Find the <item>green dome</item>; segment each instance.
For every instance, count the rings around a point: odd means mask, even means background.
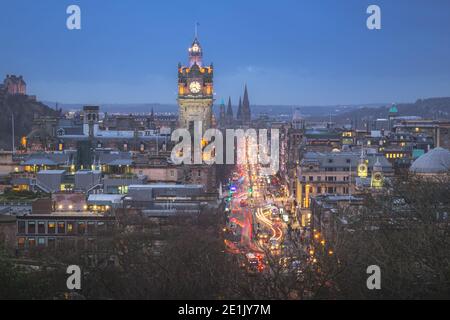
[[[398,110],[396,105],[391,105],[393,106],[389,109],[389,113],[398,113]]]

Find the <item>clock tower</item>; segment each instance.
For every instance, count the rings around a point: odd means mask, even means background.
[[[203,66],[203,50],[196,36],[188,51],[189,57],[189,62],[188,66],[183,66],[179,63],[178,70],[178,91],[179,119],[179,127],[188,129],[193,133],[194,126],[194,122],[198,121],[202,121],[202,126],[203,132],[212,126],[212,108],[214,100],[213,97],[213,66]]]
[[[382,166],[378,158],[377,158],[376,162],[373,167],[373,170],[371,180],[371,187],[377,189],[382,188],[384,184],[384,178],[383,173]]]
[[[359,179],[360,178],[367,178],[368,176],[368,162],[365,158],[364,154],[364,150],[362,147],[361,152],[361,154],[359,163],[357,167],[357,171]]]

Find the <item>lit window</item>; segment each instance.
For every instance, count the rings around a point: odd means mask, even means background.
[[[17,243],[18,248],[24,248],[25,244],[25,238],[18,238]]]
[[[56,224],[53,222],[48,222],[48,233],[51,234],[55,234]]]

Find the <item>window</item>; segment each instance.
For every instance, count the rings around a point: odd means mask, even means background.
[[[17,245],[19,249],[23,249],[25,246],[25,238],[21,237],[22,238],[18,238],[17,243]]]
[[[55,222],[48,222],[48,234],[55,234],[56,225]]]
[[[38,224],[38,234],[45,234],[45,222],[41,221],[39,221]]]
[[[106,231],[106,226],[104,222],[98,222],[97,225],[97,230],[102,232]]]
[[[72,234],[74,233],[74,229],[75,225],[74,222],[67,222],[67,234]]]
[[[78,222],[78,234],[82,235],[85,234],[86,230],[86,223],[84,222]]]
[[[24,234],[25,232],[25,221],[18,221],[18,233],[20,234]]]
[[[314,177],[313,176],[309,176],[309,181],[312,182],[314,181]]]
[[[38,237],[38,246],[45,246],[45,238],[40,237],[39,239]]]
[[[65,222],[58,222],[58,234],[65,234]]]
[[[28,224],[28,234],[35,234],[36,232],[36,222],[34,221],[29,221]]]
[[[31,248],[35,247],[36,245],[36,239],[34,238],[28,238],[28,247]]]
[[[95,222],[88,222],[87,227],[88,234],[94,234],[95,232]]]

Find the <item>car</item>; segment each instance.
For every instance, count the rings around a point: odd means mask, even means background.
[[[267,242],[269,239],[269,235],[266,233],[258,233],[258,239],[263,240],[261,241]]]
[[[280,249],[280,245],[277,239],[273,239],[273,238],[269,240],[270,244],[270,250],[274,250],[272,251],[278,250]]]

